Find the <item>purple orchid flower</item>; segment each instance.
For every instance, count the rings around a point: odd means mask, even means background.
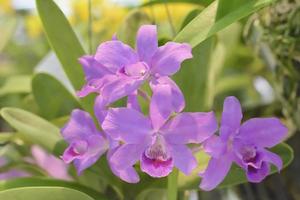
[[[78,109],[74,109],[72,113],[69,121],[62,130],[62,134],[65,140],[69,143],[69,147],[65,151],[62,158],[65,162],[69,164],[73,161],[79,175],[83,170],[84,170],[92,165],[107,151],[107,159],[110,165],[112,172],[123,180],[131,183],[135,183],[139,181],[139,177],[135,170],[131,167],[121,169],[117,169],[110,161],[111,157],[114,153],[119,147],[119,142],[113,140],[102,132],[98,131],[91,117],[87,112]]]
[[[137,34],[136,51],[127,45],[118,40],[113,40],[102,43],[98,48],[96,54],[92,56],[83,56],[79,60],[83,67],[85,74],[87,83],[83,87],[77,94],[79,97],[83,97],[92,92],[95,92],[101,94],[101,102],[105,101],[108,104],[133,93],[147,80],[151,81],[151,85],[156,85],[162,82],[171,86],[175,95],[174,99],[178,97],[183,100],[183,96],[181,92],[174,82],[168,77],[176,73],[179,69],[182,62],[187,59],[192,58],[191,49],[190,45],[183,43],[168,42],[164,46],[158,47],[156,25],[145,25],[140,27]],[[183,110],[184,104],[174,104],[174,110],[179,112]]]
[[[172,170],[174,166],[180,169],[183,173],[188,174],[197,166],[197,162],[191,150],[185,145],[191,143],[200,143],[213,135],[217,127],[217,123],[213,112],[205,113],[181,113],[170,119],[172,107],[174,101],[170,96],[173,88],[167,84],[163,84],[158,87],[153,87],[157,91],[153,94],[150,105],[150,117],[145,117],[142,113],[135,109],[131,108],[110,108],[102,125],[103,130],[114,139],[123,143],[115,153],[111,156],[111,161],[117,169],[121,169],[131,167],[140,160],[141,170],[153,177],[163,177],[168,175]]]
[[[224,102],[223,111],[219,136],[214,136],[205,142],[204,147],[205,151],[211,155],[211,159],[204,173],[201,173],[202,181],[200,185],[200,188],[208,191],[214,189],[217,185],[221,183],[230,169],[233,161],[246,171],[247,179],[251,182],[260,182],[270,173],[270,164],[274,164],[280,172],[282,165],[282,161],[280,157],[266,149],[274,146],[281,142],[287,135],[287,128],[276,118],[254,118],[247,121],[240,125],[242,117],[242,112],[240,102],[234,97],[227,97]]]

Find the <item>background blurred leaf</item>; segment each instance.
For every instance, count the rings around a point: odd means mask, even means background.
[[[30,84],[31,80],[31,76],[27,75],[17,75],[9,77],[8,77],[0,89],[0,96],[6,95],[9,94],[23,93],[27,93],[31,92],[31,88]]]
[[[158,4],[162,4],[167,2],[168,3],[190,3],[197,4],[205,6],[209,5],[213,0],[150,0],[150,1],[142,5],[143,6],[148,6]]]
[[[51,0],[36,0],[37,8],[45,31],[48,39],[49,43],[56,54],[62,65],[75,90],[79,90],[83,86],[84,82],[84,77],[83,70],[81,66],[78,61],[78,58],[84,55],[85,52],[66,18],[63,13],[55,3]],[[92,113],[93,100],[93,96],[89,96],[89,97],[82,99],[81,103],[84,108]]]
[[[18,135],[28,142],[34,143],[40,145],[49,151],[53,152],[57,144],[61,140],[60,129],[55,126],[49,122],[44,119],[29,112],[21,109],[13,108],[3,108],[0,112],[1,116],[14,128],[19,131]]]
[[[40,109],[41,115],[47,119],[51,119],[65,115],[69,114],[74,108],[79,106],[77,99],[71,94],[69,92],[60,82],[49,74],[40,73],[35,75],[32,81],[32,91],[35,99]]]
[[[206,8],[193,20],[181,31],[178,34],[175,39],[176,42],[188,42],[194,47],[196,46],[207,38],[211,36],[231,24],[268,5],[275,0],[252,0],[244,4],[217,20],[215,20],[217,12],[217,1],[215,1]]]
[[[2,18],[0,22],[0,28],[1,32],[0,37],[0,53],[6,45],[10,40],[10,39],[13,35],[14,32],[16,28],[17,22],[17,18],[13,17],[9,18],[5,18],[1,17]]]
[[[134,47],[135,45],[136,36],[137,32],[141,25],[147,24],[151,24],[151,21],[147,14],[145,12],[138,10],[134,10],[129,13],[120,27],[117,34],[118,39],[131,46]]]
[[[47,200],[64,200],[68,199],[73,200],[95,200],[89,196],[88,195],[77,190],[61,187],[24,187],[22,188],[18,188],[7,190],[0,192],[0,199],[13,200],[42,200],[40,199]]]
[[[69,188],[77,190],[87,194],[92,197],[96,200],[102,200],[106,199],[102,194],[92,189],[79,184],[74,182],[44,178],[17,178],[19,179],[10,180],[0,181],[0,191],[6,190],[14,188],[34,187],[37,186],[53,186]]]

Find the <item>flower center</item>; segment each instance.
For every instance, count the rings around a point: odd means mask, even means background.
[[[256,156],[256,149],[254,147],[246,146],[241,149],[241,153],[243,157],[243,160],[246,162],[253,162],[255,160]]]
[[[147,64],[143,62],[139,62],[137,63],[125,66],[124,69],[124,73],[129,76],[133,77],[138,78],[142,77],[148,74],[149,68]]]
[[[145,152],[145,156],[150,159],[155,160],[159,162],[161,162],[166,161],[170,159],[170,154],[168,151],[165,140],[164,141],[164,137],[158,134],[154,136],[153,141],[151,146],[147,148]]]

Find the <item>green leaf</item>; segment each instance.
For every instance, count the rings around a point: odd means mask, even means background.
[[[41,186],[52,186],[69,188],[77,190],[87,194],[92,197],[96,200],[102,200],[106,199],[102,194],[88,187],[79,184],[74,182],[59,180],[47,178],[19,178],[17,179],[0,181],[0,191],[16,188],[32,187]]]
[[[224,77],[218,80],[216,85],[215,88],[215,95],[217,95],[223,93],[227,93],[234,90],[237,90],[249,87],[252,83],[252,78],[248,75],[242,75],[238,74],[236,75],[232,75]]]
[[[79,107],[78,101],[59,81],[52,76],[44,73],[40,73],[35,75],[32,81],[32,90],[35,100],[39,107],[42,116],[48,119],[52,119],[58,117],[66,115],[71,112],[73,108]]]
[[[0,96],[11,94],[26,93],[32,92],[31,91],[31,85],[30,87],[31,80],[31,76],[25,75],[17,75],[9,77],[8,77],[5,82],[0,89]]]
[[[231,12],[217,20],[215,20],[217,12],[217,1],[215,1],[206,8],[193,20],[181,31],[179,32],[174,41],[177,42],[185,42],[189,43],[194,47],[205,40],[207,38],[213,35],[233,23],[266,6],[275,1],[275,0],[252,0],[247,3],[240,6]]]
[[[151,0],[141,6],[149,6],[157,4],[162,4],[167,2],[168,3],[190,3],[200,5],[206,6],[210,4],[213,0]]]
[[[218,0],[218,6],[216,20],[218,20],[225,16],[231,12],[238,8],[244,4],[250,1],[255,1],[253,0]]]
[[[210,38],[197,46],[193,49],[193,58],[184,62],[180,70],[180,72],[175,75],[174,78],[176,82],[181,89],[185,97],[186,105],[185,111],[203,111],[205,99],[206,99],[205,94],[205,90],[207,86],[208,79],[208,75],[211,55],[214,48],[214,38]]]
[[[19,188],[11,189],[0,192],[0,199],[13,200],[94,200],[94,199],[86,194],[76,190],[68,188],[60,187],[22,187],[24,188]]]
[[[84,82],[84,75],[82,67],[77,60],[86,53],[85,52],[79,41],[66,18],[63,13],[55,3],[51,0],[36,0],[37,7],[38,11],[40,17],[50,45],[53,50],[61,63],[65,72],[72,84],[75,90],[79,90],[83,86]],[[83,107],[87,110],[92,113],[93,98],[94,97],[90,95],[89,97],[85,98],[80,101]]]
[[[227,187],[231,187],[235,185],[243,183],[248,182],[244,171],[239,167],[233,164],[229,173],[224,180],[219,186],[221,188]],[[291,162],[293,160],[294,154],[293,156],[293,151],[290,146],[284,143],[282,143],[278,145],[271,149],[271,151],[277,154],[282,158],[283,162],[283,166],[284,168],[288,166]],[[196,172],[194,170],[192,175],[186,178],[183,174],[179,179],[180,190],[181,189],[187,190],[190,189],[198,189],[199,187],[200,179],[195,173],[199,172],[199,169],[196,169]],[[198,159],[202,159],[202,164],[203,163],[207,163],[209,158],[207,155],[202,155],[204,154],[203,152],[201,157],[201,153],[198,157]],[[277,169],[273,166],[272,166],[270,175],[276,173]],[[200,166],[200,170],[206,168],[202,165]]]
[[[6,132],[0,132],[0,144],[4,144],[11,141],[14,137],[14,133]]]
[[[149,17],[145,12],[138,10],[133,10],[133,11],[129,13],[120,27],[117,34],[118,39],[131,46],[134,47],[135,45],[136,36],[137,32],[141,25],[147,24],[151,24],[151,21]]]
[[[188,14],[183,21],[181,25],[180,30],[181,30],[191,21],[197,16],[199,15],[199,13],[203,10],[196,8],[198,9],[195,9],[189,12]]]
[[[40,145],[49,151],[53,152],[56,146],[62,138],[60,134],[59,128],[42,118],[34,114],[24,110],[16,108],[12,108],[6,107],[8,108],[2,108],[0,111],[1,116],[14,128],[19,132],[18,135],[23,139],[29,142]]]

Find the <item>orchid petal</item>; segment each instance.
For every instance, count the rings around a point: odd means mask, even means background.
[[[61,132],[65,140],[69,142],[74,138],[84,138],[92,134],[94,134],[98,133],[98,132],[92,118],[91,118],[90,114],[84,111],[77,109],[76,109],[72,111],[70,119],[66,125],[62,128]]]
[[[226,154],[218,158],[211,158],[206,169],[204,173],[200,175],[202,178],[201,182],[200,187],[202,190],[209,191],[213,189],[222,182],[229,171],[231,167],[232,161],[231,155],[230,154]]]
[[[192,58],[191,47],[189,44],[185,43],[182,44],[173,42],[168,42],[163,46],[159,47],[155,54],[153,55],[152,62],[152,69],[151,67],[152,74],[158,74],[161,76],[168,76],[172,75],[178,71],[182,62],[187,59]]]
[[[161,130],[168,143],[175,144],[199,143],[202,142],[214,134],[217,128],[217,122],[215,116],[213,112],[203,113],[199,112],[197,113],[183,113],[179,114],[169,121],[165,126],[161,128]]]
[[[131,108],[136,110],[140,112],[141,112],[141,108],[138,101],[138,95],[137,91],[133,92],[132,94],[128,95],[127,100],[127,108]]]
[[[105,119],[102,125],[103,130],[108,134],[115,140],[121,140],[131,144],[138,144],[144,141],[148,136],[149,138],[152,131],[150,120],[134,109],[126,108],[114,108],[109,110]]]
[[[276,166],[278,171],[279,171],[283,168],[283,164],[282,160],[280,156],[274,153],[267,150],[263,150],[264,158],[263,157],[264,161],[265,161],[270,163]]]
[[[126,169],[133,166],[133,165],[139,161],[147,146],[148,145],[143,142],[140,144],[124,144],[119,147],[110,158],[110,162],[116,170],[121,170]]]
[[[123,67],[130,64],[134,64],[134,63],[138,62],[138,57],[137,55],[131,47],[117,40],[112,40],[102,43],[97,49],[97,51],[95,55],[95,60],[102,64],[104,66],[110,71],[114,73],[115,73]]]
[[[228,138],[231,134],[235,133],[240,126],[241,121],[243,116],[242,113],[242,109],[239,101],[236,97],[232,96],[230,96],[225,99],[223,107],[223,111],[222,115],[221,124],[220,136],[223,138]]]
[[[174,161],[174,165],[185,174],[187,175],[191,173],[191,171],[197,167],[197,162],[192,152],[187,146],[183,145],[170,145],[171,152],[172,158]]]
[[[287,129],[280,121],[279,119],[275,118],[254,118],[245,122],[240,128],[238,137],[243,140],[249,142],[250,142],[259,147],[272,147],[276,145],[282,141],[287,135],[288,130]]]
[[[117,169],[114,164],[110,160],[112,156],[116,151],[118,148],[119,147],[112,149],[110,149],[107,153],[107,159],[111,169],[114,174],[124,181],[128,182],[129,183],[135,183],[139,182],[140,179],[138,174],[134,168],[134,167],[131,166],[125,169]]]
[[[263,162],[261,166],[261,168],[257,169],[252,167],[248,167],[247,174],[247,178],[249,182],[252,182],[257,183],[262,181],[270,172],[270,166],[267,162]]]
[[[155,52],[158,48],[157,30],[155,25],[144,25],[140,27],[137,34],[137,42],[136,40],[137,47],[137,51],[139,55],[140,60],[149,63],[151,63],[151,59]]]
[[[152,87],[153,93],[150,104],[150,116],[154,130],[158,130],[168,119],[174,110],[173,111],[172,102],[172,91],[170,86],[165,84],[158,84],[154,87]]]

